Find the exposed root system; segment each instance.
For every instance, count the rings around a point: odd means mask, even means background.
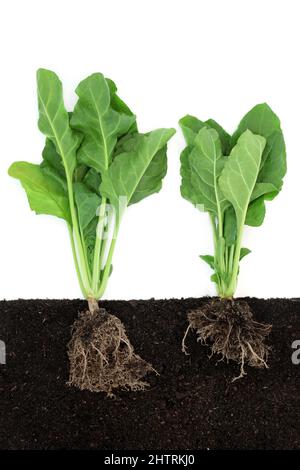
[[[198,337],[197,340],[206,345],[210,345],[212,354],[216,354],[220,355],[221,360],[233,360],[240,364],[240,374],[232,380],[242,378],[246,373],[244,368],[245,364],[258,368],[268,367],[266,362],[270,348],[265,343],[265,339],[269,334],[271,330],[271,325],[259,323],[254,320],[249,305],[244,301],[225,300],[220,299],[213,300],[199,309],[189,312],[188,315],[189,325],[185,333],[182,343],[182,349],[187,355],[187,350],[185,344],[186,337],[190,329],[195,330]]]
[[[123,324],[116,316],[109,314],[103,308],[92,312],[88,311],[80,313],[72,328],[72,337],[68,345],[68,352],[70,363],[70,375],[68,384],[73,385],[82,390],[88,390],[94,392],[104,392],[113,397],[112,390],[119,388],[136,391],[145,389],[148,384],[141,379],[150,371],[154,371],[153,367],[136,354],[128,338]]]

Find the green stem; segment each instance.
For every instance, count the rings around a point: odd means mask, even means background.
[[[218,277],[217,290],[219,296],[222,296],[222,292],[224,291],[224,283],[220,276],[219,271],[224,272],[226,268],[226,246],[224,250],[220,250],[221,244],[220,246],[221,241],[219,242],[223,237],[223,224],[220,220],[220,216],[222,219],[222,215],[219,210],[218,223],[218,230],[217,230],[215,217],[210,213],[210,218],[212,225],[213,229],[214,243],[215,273]]]
[[[223,236],[223,219],[221,210],[218,207],[218,230],[219,238],[222,238]]]
[[[110,246],[104,270],[103,275],[101,279],[99,290],[98,290],[96,298],[98,299],[102,297],[105,291],[107,284],[109,278],[113,255],[116,243],[117,235],[118,235],[119,225],[116,223],[114,230],[113,235]]]
[[[225,246],[225,269],[227,273],[228,271],[229,255],[229,247],[227,246]]]
[[[214,247],[216,253],[217,241],[217,233],[215,221],[215,217],[211,213],[209,214],[213,230],[214,242]]]
[[[111,211],[109,211],[108,214],[107,225],[107,229],[106,236],[105,236],[101,245],[100,260],[99,264],[100,270],[100,274],[102,269],[105,254],[106,252],[106,248],[109,237],[109,232],[111,224],[112,225],[114,217],[113,216]]]
[[[235,250],[235,246],[233,245],[231,245],[230,248],[229,258],[228,269],[228,275],[231,271],[232,273],[233,263],[233,259]]]
[[[81,227],[79,227],[80,231],[80,234],[82,242],[83,251],[85,260],[88,260],[88,258],[86,246],[84,242],[84,236]],[[91,271],[88,261],[86,261],[87,269],[87,273],[89,281],[89,285],[91,285],[92,280]]]
[[[68,222],[67,225],[70,237],[72,252],[73,257],[77,275],[80,287],[84,297],[87,298],[87,293],[84,286],[82,279],[77,257],[74,240],[72,228],[70,224]]]
[[[89,296],[90,290],[90,283],[88,273],[88,263],[83,251],[81,238],[75,205],[72,185],[72,181],[67,173],[67,183],[69,200],[70,210],[73,227],[73,242],[75,237],[76,245],[74,242],[74,246],[76,257],[78,252],[78,269],[80,270],[82,282],[84,286],[84,289]]]
[[[106,234],[106,236],[103,241],[101,245],[100,258],[99,264],[100,272],[100,274],[102,269],[104,258],[104,257],[106,250],[107,242],[108,238],[108,234]],[[109,224],[108,225],[109,227]]]
[[[235,251],[233,259],[232,269],[231,273],[230,282],[228,287],[227,294],[231,298],[234,294],[236,289],[237,284],[237,280],[239,268],[240,256],[241,247],[243,231],[243,225],[245,224],[240,224],[240,227],[239,227],[237,240],[235,246]]]
[[[93,266],[92,289],[94,293],[97,292],[98,288],[101,267],[100,263],[100,259],[101,247],[103,239],[103,235],[105,220],[106,202],[106,198],[103,198],[100,206],[99,213],[99,217],[96,232],[96,237],[94,253]]]

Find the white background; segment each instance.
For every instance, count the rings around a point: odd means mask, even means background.
[[[0,242],[0,298],[72,298],[81,296],[73,264],[67,231],[63,221],[50,216],[36,216],[29,208],[25,194],[19,183],[7,176],[7,169],[14,160],[39,162],[44,139],[37,129],[35,74],[38,67],[53,68],[63,81],[67,108],[72,108],[75,101],[74,90],[79,81],[92,72],[101,71],[117,83],[120,95],[137,114],[140,130],[146,131],[159,127],[177,127],[177,120],[187,113],[197,115],[201,119],[214,118],[231,133],[241,118],[255,104],[266,101],[280,117],[286,140],[288,156],[288,172],[282,192],[268,207],[264,225],[259,228],[246,228],[244,245],[254,250],[242,263],[237,294],[261,297],[300,296],[300,281],[298,269],[300,258],[299,221],[300,183],[300,29],[299,0],[180,0],[80,0],[7,0],[1,2],[0,23],[1,62],[0,111],[0,201],[1,219]],[[114,267],[105,298],[157,298],[214,295],[214,287],[210,282],[211,271],[197,256],[212,253],[212,238],[207,214],[201,214],[180,196],[179,155],[184,143],[179,131],[169,144],[169,169],[161,192],[131,207],[124,218],[114,257]]]

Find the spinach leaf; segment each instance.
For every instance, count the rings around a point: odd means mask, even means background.
[[[256,206],[256,211],[258,216],[258,207],[260,207],[260,213],[258,219],[262,223],[264,219],[265,209],[264,200],[271,200],[280,192],[283,182],[283,178],[286,172],[286,153],[283,135],[278,117],[266,103],[262,103],[251,109],[244,117],[232,137],[231,146],[235,145],[236,141],[247,128],[254,133],[262,136],[266,139],[266,143],[261,162],[260,171],[257,180],[257,186],[264,182],[264,192],[255,188],[257,196],[254,191],[253,199],[265,195]],[[251,221],[251,213],[247,219]],[[268,188],[267,184],[271,185]]]
[[[71,122],[72,127],[83,134],[84,138],[78,153],[78,158],[80,162],[102,173],[108,168],[111,162],[114,148],[117,142],[118,137],[126,133],[135,121],[135,116],[117,112],[112,107],[110,103],[111,96],[109,87],[103,75],[99,73],[90,76],[81,82],[77,88],[76,92],[79,98],[72,115]]]
[[[235,146],[232,150],[227,160],[219,180],[219,185],[224,196],[233,205],[236,214],[238,227],[244,224],[248,207],[255,185],[259,171],[262,155],[265,145],[265,137],[254,135],[250,130],[246,130],[239,138]]]
[[[136,147],[130,151],[118,154],[113,161],[109,168],[102,176],[101,193],[106,196],[118,212],[119,210],[120,197],[125,197],[127,205],[137,202],[160,189],[161,185],[161,180],[165,173],[165,146],[174,133],[174,129],[158,129],[142,136],[138,135],[139,137]]]
[[[228,204],[217,184],[217,181],[223,169],[225,163],[225,159],[222,154],[221,143],[218,133],[214,130],[203,127],[198,133],[194,141],[193,148],[189,156],[190,167],[191,171],[191,182],[193,191],[198,191],[198,200],[205,210],[215,214],[222,212]]]
[[[76,166],[76,152],[80,144],[80,140],[77,135],[73,132],[70,126],[68,113],[65,108],[63,100],[63,96],[62,85],[56,74],[48,70],[40,69],[37,73],[38,97],[39,119],[38,124],[40,131],[49,138],[55,146],[57,153],[61,156],[65,170],[70,178]]]
[[[66,191],[53,176],[38,165],[25,162],[16,162],[9,168],[9,175],[20,180],[21,183],[26,192],[31,209],[35,211],[38,214],[46,214],[55,216],[63,219],[70,223],[71,220],[68,199]]]

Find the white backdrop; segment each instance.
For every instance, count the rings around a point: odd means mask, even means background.
[[[282,193],[267,206],[267,213],[263,227],[246,229],[244,246],[254,250],[242,263],[237,294],[261,297],[300,296],[300,284],[298,268],[300,264],[299,235],[300,111],[300,55],[299,0],[106,0],[8,0],[1,2],[0,23],[1,60],[0,91],[1,98],[0,121],[1,132],[0,185],[1,226],[0,237],[0,298],[73,298],[81,295],[75,274],[67,230],[63,221],[50,216],[36,216],[29,208],[25,194],[19,183],[7,176],[7,168],[15,159],[39,162],[44,139],[37,129],[35,74],[38,67],[54,69],[63,81],[67,106],[72,107],[75,101],[74,90],[79,81],[92,72],[101,71],[117,83],[120,95],[137,114],[140,130],[146,131],[159,127],[177,127],[177,120],[187,113],[197,115],[201,119],[214,118],[229,131],[233,131],[242,116],[257,103],[267,101],[281,119],[286,140],[288,156],[288,171]],[[130,208],[124,218],[114,257],[114,267],[105,298],[161,298],[211,295],[216,291],[210,281],[211,270],[197,256],[212,253],[212,238],[207,214],[201,214],[180,196],[179,155],[184,143],[179,131],[169,144],[169,169],[161,192]]]

